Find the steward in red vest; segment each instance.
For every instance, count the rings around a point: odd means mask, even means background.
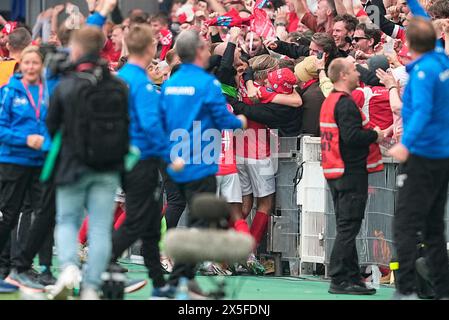
[[[375,289],[367,288],[361,275],[356,244],[356,238],[360,230],[364,217],[368,194],[368,173],[382,170],[382,160],[379,148],[376,143],[384,138],[384,132],[377,127],[373,129],[369,128],[368,123],[352,98],[351,93],[358,86],[360,75],[354,62],[349,58],[337,58],[332,61],[328,70],[328,75],[333,84],[335,89],[323,103],[320,114],[321,145],[322,153],[322,165],[333,200],[336,225],[336,236],[333,244],[328,271],[331,278],[331,283],[328,293],[335,294],[368,295],[377,293]]]

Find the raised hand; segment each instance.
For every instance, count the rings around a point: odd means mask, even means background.
[[[110,14],[114,9],[117,5],[117,0],[104,0],[103,3],[103,4],[99,12],[104,17]]]
[[[268,39],[264,41],[264,43],[265,47],[269,48],[271,50],[275,50],[278,46],[276,42],[276,40],[272,39]]]
[[[376,70],[376,75],[380,80],[381,83],[385,85],[385,87],[390,88],[396,86],[397,86],[397,82],[393,75],[390,73],[386,72],[380,68]]]
[[[237,27],[232,27],[230,30],[230,42],[235,43],[239,37],[241,32],[241,28]]]
[[[61,4],[62,5],[58,5],[53,8],[53,15],[58,15],[65,9],[65,5]]]

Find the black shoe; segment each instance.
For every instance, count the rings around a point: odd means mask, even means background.
[[[416,293],[412,292],[407,294],[403,294],[396,290],[393,295],[392,300],[418,300],[420,299]]]
[[[1,267],[0,270],[0,280],[5,280],[8,276],[10,272],[10,269],[6,267]]]
[[[38,278],[38,282],[43,285],[46,286],[53,285],[56,283],[57,279],[55,278],[50,270],[48,270],[46,271],[41,273]]]
[[[113,273],[127,273],[128,271],[128,269],[123,267],[119,264],[117,262],[113,262],[109,264],[108,272]]]
[[[31,268],[26,271],[24,271],[24,274],[32,280],[32,281],[37,282],[39,281],[40,273],[33,268]]]
[[[196,280],[193,279],[188,282],[188,293],[191,300],[209,300],[211,297],[212,296],[208,293],[202,290]]]
[[[431,281],[430,276],[430,272],[428,267],[426,263],[426,259],[423,257],[419,257],[415,262],[415,267],[418,274],[425,280],[430,283]]]
[[[328,291],[329,293],[334,294],[340,294],[361,295],[372,295],[376,293],[376,291],[377,290],[368,288],[363,284],[356,284],[345,281],[339,284],[331,283],[330,287]]]

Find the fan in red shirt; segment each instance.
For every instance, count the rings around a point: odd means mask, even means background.
[[[0,58],[5,58],[9,57],[9,52],[7,48],[8,35],[17,28],[17,22],[7,22],[3,27],[0,33]]]
[[[383,130],[390,128],[393,124],[393,115],[391,109],[389,98],[389,90],[383,86],[367,86],[358,88],[352,92],[352,96],[357,105],[362,111],[366,117],[374,126],[378,126]]]
[[[121,56],[122,52],[124,32],[122,25],[117,25],[112,28],[112,31],[110,39],[108,38],[103,49],[101,53],[101,57],[105,59],[109,62],[110,69],[113,70],[115,69]]]
[[[391,135],[393,128],[393,114],[391,108],[388,88],[381,86],[363,86],[353,91],[352,96],[356,104],[361,110],[369,121],[375,126],[379,127],[383,130],[387,130],[387,136]],[[389,68],[389,64],[387,58],[381,55],[377,55],[369,59],[368,62],[369,69],[374,73],[377,69],[381,69],[385,71]]]

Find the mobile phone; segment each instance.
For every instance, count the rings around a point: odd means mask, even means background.
[[[322,52],[318,52],[317,56],[319,58],[317,59],[322,59],[324,53]]]
[[[383,45],[385,55],[386,54],[392,54],[394,51],[394,41],[391,40],[387,42]]]

